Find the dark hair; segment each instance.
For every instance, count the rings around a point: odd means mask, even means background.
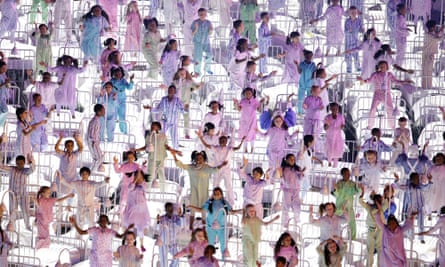
[[[64,146],[66,146],[70,143],[72,143],[74,146],[74,141],[72,140],[66,140],[64,144]]]
[[[370,39],[370,36],[373,31],[377,31],[373,28],[369,28],[365,33],[364,36],[363,41],[366,41]],[[376,37],[373,39],[376,40],[378,42],[380,42],[380,40]]]
[[[328,239],[328,243],[324,246],[324,258],[326,266],[330,266],[331,265],[330,252],[328,248],[328,245],[330,241],[335,243],[336,245],[336,252],[334,253],[338,253],[340,249],[339,245],[332,239]]]
[[[380,49],[374,54],[374,59],[376,60],[382,56],[387,52],[391,51],[391,49],[390,45],[386,44],[382,44],[384,45],[381,45]]]
[[[439,157],[442,157],[444,164],[445,162],[445,154],[441,152],[437,153],[433,158],[432,161],[435,165],[437,160]]]
[[[292,165],[291,165],[286,161],[288,161],[291,156],[292,158],[292,156],[296,158],[294,154],[290,153],[283,158],[281,163],[281,167],[284,171],[285,168],[289,168],[294,171],[301,171],[301,168],[295,163]]]
[[[46,27],[44,28],[48,29],[48,26],[45,24],[40,24],[38,27],[38,28],[40,31],[42,27]]]
[[[159,130],[162,130],[162,126],[160,122],[158,121],[153,121],[151,124],[151,126],[155,126],[154,125],[158,126]]]
[[[236,50],[241,52],[242,47],[246,44],[248,44],[248,40],[245,38],[241,38],[237,41]]]
[[[310,50],[305,49],[304,48],[303,53],[304,56],[313,55],[313,52]]]
[[[331,202],[326,202],[328,203],[323,203],[319,205],[319,214],[321,218],[323,216],[327,206],[332,205],[334,209],[334,213],[336,211],[336,207],[335,203]]]
[[[191,154],[191,160],[194,165],[196,163],[196,159],[198,155],[202,155],[204,159],[204,162],[207,162],[207,155],[205,151],[201,151],[201,152],[194,150]]]
[[[19,161],[26,161],[25,156],[21,155],[20,155],[16,156],[15,162],[16,160],[16,162]]]
[[[261,12],[260,14],[260,18],[263,19],[265,17],[269,15],[269,13],[267,12]]]
[[[103,214],[99,215],[97,223],[99,223],[102,218],[106,218],[107,220],[107,224],[110,225],[111,223],[107,215]]]
[[[47,190],[50,190],[50,187],[48,186],[41,186],[38,192],[37,193],[37,200],[40,200],[42,198],[42,194]]]
[[[170,207],[174,207],[174,204],[171,202],[167,202],[166,204],[165,202],[164,209],[166,210]]]
[[[332,110],[334,107],[338,107],[338,111],[340,114],[342,110],[340,106],[337,102],[331,102],[330,104],[329,102],[328,109],[328,110]]]
[[[292,237],[288,232],[284,232],[279,238],[275,245],[274,250],[274,258],[278,258],[277,257],[280,251],[283,244],[282,244],[285,238],[290,237],[291,239],[291,243],[290,245],[295,248],[295,250],[297,253],[298,255],[298,248],[297,248],[295,240]]]
[[[435,20],[429,20],[426,22],[426,26],[428,30],[434,29],[436,27],[437,23]]]
[[[95,114],[96,114],[104,109],[104,106],[101,104],[95,104],[94,108],[93,109]]]
[[[402,9],[406,7],[405,4],[401,3],[397,5],[396,8],[397,13],[399,14]]]
[[[201,8],[198,9],[198,13],[205,11],[208,11],[206,9],[201,7]]]
[[[115,67],[111,68],[110,73],[112,78],[114,78],[115,75],[119,70],[122,74],[122,80],[125,76],[125,72],[123,68],[124,67],[119,66],[117,67]],[[110,56],[112,54],[111,52]]]
[[[255,167],[254,169],[253,167],[252,174],[255,172],[259,173],[261,176],[264,175],[264,172],[262,168],[260,167]]]
[[[16,115],[18,120],[22,122],[23,122],[20,117],[20,115],[26,112],[26,109],[21,107],[18,107],[16,110]]]
[[[290,33],[286,38],[286,44],[289,45],[291,44],[291,39],[295,38],[300,37],[300,33],[298,31],[294,31]]]
[[[406,122],[409,120],[405,117],[400,117],[398,120],[398,122]]]
[[[107,81],[109,82],[106,82],[102,84],[102,88],[104,88],[108,85],[111,85],[112,88],[114,88],[114,86],[112,82],[111,81]]]
[[[303,138],[303,142],[305,147],[309,147],[309,143],[313,142],[314,140],[314,136],[312,135],[305,135]]]
[[[104,42],[104,46],[108,46],[112,44],[113,42],[115,46],[116,44],[117,46],[117,41],[115,39],[111,38],[107,38]]]
[[[381,204],[383,200],[383,196],[380,194],[373,194],[375,195],[370,195],[370,201],[371,199],[374,203],[371,205],[375,208],[377,208],[376,202],[380,203]]]
[[[4,61],[2,60],[1,60],[0,61],[0,68],[6,65],[8,64]]]
[[[202,228],[197,228],[193,230],[191,236],[191,242],[192,242],[196,241],[196,237],[195,236],[197,232],[203,232],[204,234],[205,240],[209,241],[208,240],[207,232]]]
[[[246,92],[249,91],[253,92],[252,93],[252,97],[255,98],[256,98],[256,90],[252,88],[248,87],[244,89],[243,88],[242,95],[244,97]]]
[[[256,65],[255,61],[248,61],[246,65],[246,69],[254,65]]]
[[[376,136],[377,134],[381,133],[381,132],[380,128],[372,128],[371,133],[372,136]]]
[[[287,264],[286,263],[287,261],[285,257],[281,256],[278,256],[275,261],[277,263]]]
[[[46,71],[42,73],[42,76],[51,76],[51,73],[50,73]]]
[[[215,125],[213,123],[209,122],[205,123],[204,127],[204,131],[202,132],[207,133],[211,130],[215,129]]]
[[[109,17],[108,15],[100,5],[95,5],[93,6],[92,6],[88,13],[87,13],[82,16],[82,20],[92,19],[94,15],[93,14],[93,10],[97,8],[100,8],[101,10],[101,16],[105,18],[108,23],[111,21],[109,21]]]
[[[34,93],[32,96],[33,101],[35,102],[38,97],[42,95],[38,93]]]
[[[223,205],[223,207],[227,215],[229,208],[228,204],[224,198],[223,190],[219,187],[215,187],[213,190],[214,193],[214,191],[218,191],[220,192],[222,196],[221,200]],[[212,192],[212,196],[209,200],[208,211],[211,213],[213,213],[213,202],[216,200],[213,198],[213,194]]]
[[[216,253],[216,248],[212,245],[207,245],[204,251],[204,255],[202,256],[206,256],[206,254],[211,253],[211,255],[212,255]]]
[[[87,174],[90,175],[91,175],[91,172],[90,168],[86,167],[82,167],[79,171],[79,173],[80,175],[85,172],[89,173]]]
[[[442,206],[440,209],[440,215],[445,215],[445,206]]]
[[[243,21],[238,19],[238,20],[233,21],[233,28],[237,29],[238,28],[242,25]]]
[[[57,67],[58,66],[62,66],[61,65],[65,64],[65,63],[67,59],[71,59],[72,63],[72,67],[73,65],[77,69],[79,64],[77,59],[75,59],[72,57],[68,55],[64,55],[60,57],[59,57],[56,62]]]
[[[356,6],[353,5],[349,7],[349,10],[358,10]]]
[[[133,244],[135,247],[137,243],[136,238],[136,234],[132,231],[127,231],[124,235],[122,239],[122,245],[125,245],[126,236],[129,235],[133,235],[133,236],[135,239],[133,243]]]
[[[399,225],[399,223],[396,217],[394,216],[396,215],[390,214],[387,219],[387,223],[388,225],[390,220],[395,222],[397,225],[398,227]]]
[[[157,21],[156,17],[151,17],[153,18],[144,18],[143,23],[145,28],[148,29],[148,26],[153,22],[155,23],[157,27],[159,26],[158,19]]]
[[[162,53],[163,54],[167,53],[171,51],[171,46],[178,41],[175,39],[170,39],[166,44]]]
[[[210,109],[213,104],[218,104],[218,108],[220,111],[223,107],[223,105],[218,102],[219,101],[213,100],[208,104],[208,106]]]
[[[344,167],[344,169],[343,167],[340,171],[340,174],[343,175],[348,171],[350,171],[349,168]]]

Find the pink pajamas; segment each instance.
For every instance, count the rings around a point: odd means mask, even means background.
[[[88,234],[91,236],[92,242],[90,254],[90,267],[109,267],[113,265],[112,262],[113,255],[112,254],[112,243],[113,239],[117,234],[117,232],[113,230],[108,228],[97,227],[93,227],[88,229]]]
[[[326,131],[325,150],[328,161],[334,160],[334,164],[336,165],[336,161],[343,156],[344,143],[344,139],[342,127],[345,125],[345,120],[343,114],[337,114],[336,119],[333,118],[332,114],[330,114],[325,117],[324,123],[329,125]]]
[[[243,99],[238,103],[241,108],[241,114],[239,124],[239,129],[238,136],[239,138],[246,137],[245,141],[249,142],[251,141],[255,141],[256,137],[257,123],[257,110],[260,105],[259,101],[252,97],[251,99]]]
[[[55,198],[42,198],[38,200],[38,205],[36,214],[37,232],[36,249],[44,248],[48,248],[50,245],[50,240],[49,225],[53,219],[53,207],[58,199]]]
[[[321,130],[321,120],[320,115],[321,111],[324,107],[321,97],[317,96],[310,95],[305,98],[303,103],[306,111],[304,119],[303,132],[304,135],[313,135],[315,140],[319,139],[319,135]]]

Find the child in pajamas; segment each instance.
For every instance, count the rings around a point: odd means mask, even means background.
[[[369,199],[369,194],[367,193],[372,193],[372,191],[377,192],[379,191],[380,183],[380,179],[383,175],[386,167],[379,161],[377,155],[378,155],[377,151],[373,150],[367,150],[364,154],[365,161],[362,164],[361,162],[359,171],[361,176],[363,176],[361,183],[364,185],[365,191],[368,195],[367,194],[367,199]]]
[[[239,39],[243,38],[244,26],[244,24],[242,20],[235,20],[233,23],[233,27],[230,33],[230,38],[228,46],[228,56],[230,60],[234,55],[236,51],[236,47]]]
[[[159,68],[159,47],[160,43],[164,42],[167,40],[162,38],[159,30],[158,29],[158,21],[154,18],[147,18],[143,20],[145,31],[143,39],[142,52],[149,66],[148,73],[148,77],[155,80],[158,76]]]
[[[191,266],[192,267],[219,267],[219,264],[217,259],[213,256],[216,252],[216,250],[215,246],[211,245],[209,245],[205,248],[203,256],[199,257],[196,262],[196,264]]]
[[[42,99],[42,104],[46,107],[52,108],[56,105],[55,96],[55,92],[59,85],[58,83],[54,82],[51,81],[51,75],[50,73],[45,71],[42,75],[42,81],[38,82],[34,82],[35,90],[36,93],[40,94],[40,95]]]
[[[47,120],[50,116],[50,111],[42,103],[42,98],[40,94],[34,93],[33,98],[34,105],[32,105],[30,109],[30,113],[32,118],[31,125],[37,124]],[[36,127],[34,131],[31,132],[31,140],[32,150],[36,152],[42,152],[46,150],[48,143],[48,138],[44,124],[40,124],[40,125]]]
[[[73,27],[72,22],[72,17],[73,13],[72,12],[71,5],[72,1],[68,0],[56,0],[54,6],[54,22],[53,20],[54,25],[58,25],[59,26],[55,29],[55,40],[61,40],[59,31],[59,27],[63,24],[64,26],[66,39],[67,41],[71,41]]]
[[[396,58],[396,64],[400,66],[403,65],[404,59],[405,59],[407,40],[407,36],[408,36],[411,29],[407,28],[406,20],[405,17],[407,10],[405,4],[398,4],[397,7],[397,15],[395,21],[395,25],[394,30],[392,33],[394,36],[397,51]]]
[[[175,255],[174,254],[174,259],[177,259],[184,256],[188,256],[188,262],[190,266],[194,266],[199,258],[204,254],[205,249],[208,245],[208,239],[207,234],[205,230],[201,228],[197,228],[192,231],[192,237],[190,243],[184,248]]]
[[[260,96],[261,92],[258,89],[257,83],[265,81],[271,78],[276,75],[277,71],[276,70],[264,75],[263,73],[256,74],[256,68],[257,64],[253,61],[248,61],[246,67],[246,73],[245,82],[243,87],[246,88],[248,87],[254,89]]]
[[[257,216],[254,205],[248,204],[244,209],[242,222],[243,226],[242,233],[243,231],[242,242],[243,260],[244,266],[249,267],[256,267],[258,263],[258,249],[259,243],[261,239],[261,227],[268,225],[279,219],[280,216],[278,215],[268,222],[264,222],[262,219]]]
[[[439,230],[438,241],[438,247],[439,257],[437,261],[435,261],[439,263],[439,266],[445,266],[445,215],[445,206],[440,207],[440,216],[435,225],[432,227],[427,231],[421,232],[417,234],[421,235],[425,235],[433,233]]]
[[[243,194],[244,203],[243,204],[244,208],[248,204],[253,204],[255,208],[257,216],[260,218],[263,218],[263,207],[262,203],[263,193],[264,187],[269,184],[269,169],[265,173],[261,167],[255,167],[252,171],[251,175],[246,173],[245,169],[249,161],[245,158],[243,158],[243,164],[240,168],[238,173],[241,179],[243,179],[246,183],[244,187]],[[264,175],[266,179],[261,179]]]
[[[215,127],[215,132],[220,133],[224,133],[225,131],[225,124],[223,115],[221,111],[223,109],[223,105],[222,105],[216,100],[212,100],[207,107],[211,109],[211,111],[207,113],[204,117],[202,122],[201,131],[204,131],[204,127],[208,122],[212,123]]]
[[[238,41],[234,57],[232,57],[229,63],[228,70],[230,78],[232,84],[239,88],[243,89],[244,84],[246,76],[246,67],[248,61],[256,61],[266,56],[262,54],[258,57],[251,57],[249,50],[248,40],[244,38],[240,38]]]
[[[267,12],[263,12],[259,15],[262,21],[258,30],[258,37],[259,53],[262,54],[268,55],[268,50],[272,43],[272,37],[276,34],[272,32],[271,31],[269,27],[269,13]],[[267,73],[266,58],[267,57],[265,57],[260,60],[259,64],[261,73]]]
[[[288,154],[282,159],[281,166],[278,170],[281,178],[281,183],[280,187],[283,193],[283,214],[282,221],[281,225],[287,230],[289,226],[289,212],[291,209],[294,214],[294,225],[298,224],[300,221],[300,213],[301,209],[300,192],[301,182],[303,178],[303,173],[300,167],[296,163],[296,156],[293,154]]]
[[[310,223],[316,226],[320,226],[320,241],[327,240],[333,236],[342,236],[341,232],[343,227],[341,226],[348,222],[348,218],[343,215],[341,216],[335,214],[336,210],[336,205],[332,202],[320,204],[319,208],[319,212],[320,216],[319,219],[313,219],[313,206],[310,206],[309,210],[310,214]],[[345,214],[347,212],[342,212]]]
[[[100,59],[100,61],[102,72],[103,79],[104,79],[111,76],[110,71],[111,67],[110,65],[109,58],[110,54],[119,50],[116,48],[117,42],[115,39],[111,38],[107,38],[104,42],[104,46],[106,47],[102,52]]]
[[[119,0],[98,0],[97,2],[103,10],[104,13],[107,14],[107,19],[109,26],[113,31],[117,31],[118,29],[118,16]],[[122,1],[121,3],[126,3],[126,1]]]
[[[432,79],[434,64],[434,58],[438,51],[438,44],[443,38],[443,31],[445,28],[443,25],[437,32],[437,23],[433,20],[429,20],[426,24],[427,31],[424,36],[424,46],[422,52],[422,88],[432,88],[433,84],[432,83]]]
[[[51,240],[50,239],[49,225],[53,220],[53,208],[56,203],[64,201],[65,199],[74,197],[74,194],[72,193],[63,197],[57,198],[51,198],[51,191],[50,187],[46,186],[41,186],[37,194],[37,201],[36,222],[37,226],[36,249],[45,248],[49,248]]]
[[[159,234],[156,243],[159,247],[160,261],[160,267],[178,267],[179,261],[174,256],[178,254],[178,250],[177,237],[179,231],[183,225],[183,218],[175,214],[175,204],[168,202],[164,205],[166,214],[161,216],[157,215],[157,220],[156,229]],[[168,263],[168,253],[170,253],[174,258],[170,265]]]
[[[184,10],[184,22],[183,26],[184,40],[184,53],[190,56],[193,52],[193,45],[192,41],[193,37],[191,28],[192,24],[195,20],[199,19],[198,12],[202,5],[202,0],[183,0]]]
[[[305,111],[303,130],[303,135],[313,135],[316,141],[318,140],[321,130],[321,123],[320,112],[325,108],[322,100],[319,95],[320,95],[320,87],[314,85],[311,89],[311,95],[305,98],[302,106]]]
[[[91,227],[86,230],[81,229],[77,223],[74,217],[70,217],[70,222],[76,230],[80,235],[85,235],[89,234],[92,241],[89,260],[90,262],[90,267],[109,267],[113,265],[112,262],[113,255],[112,246],[113,238],[121,238],[128,232],[128,228],[123,234],[119,234],[115,231],[107,227],[110,223],[108,216],[101,214],[98,221],[99,226],[95,226]]]
[[[285,61],[285,65],[283,74],[281,82],[291,84],[298,85],[300,78],[300,74],[298,71],[298,65],[300,64],[303,54],[304,48],[303,44],[299,40],[300,36],[299,32],[295,31],[290,33],[286,40],[286,44],[284,47],[284,53],[279,55],[280,58],[284,56]]]
[[[249,39],[249,43],[254,45],[257,41],[256,32],[256,13],[258,12],[259,8],[257,1],[258,0],[241,0],[239,10],[240,18],[243,22],[245,27],[243,34],[243,36],[245,36]]]
[[[83,24],[83,33],[82,40],[80,46],[81,49],[84,54],[84,60],[91,60],[97,63],[99,59],[100,47],[101,47],[100,38],[104,31],[110,30],[108,14],[103,10],[101,6],[95,4],[88,13],[82,16]],[[109,7],[109,4],[105,5]]]
[[[8,266],[8,254],[9,250],[13,247],[13,243],[10,241],[8,236],[5,230],[4,231],[0,225],[0,265],[3,266]],[[3,214],[6,209],[6,208],[3,204],[1,205],[0,206],[0,214]]]
[[[224,162],[220,165],[216,167],[210,167],[207,163],[207,154],[203,151],[199,152],[194,150],[191,155],[192,164],[184,164],[176,158],[176,153],[173,153],[174,160],[176,165],[180,168],[188,171],[190,182],[191,193],[190,194],[190,205],[197,207],[202,207],[208,197],[208,192],[210,176],[220,169],[225,166],[229,162]],[[190,224],[190,229],[194,229],[193,228],[194,217],[191,217]],[[205,217],[203,213],[203,222]],[[194,216],[193,212],[191,216]]]
[[[122,244],[113,255],[119,262],[119,267],[141,267],[141,263],[143,260],[143,254],[141,254],[139,250],[136,246],[136,236],[134,232],[127,232],[124,236]]]
[[[125,39],[124,48],[126,50],[131,50],[134,56],[141,48],[141,27],[142,19],[138,7],[137,1],[134,0],[129,3],[127,7],[127,11],[125,15],[125,18],[127,22]]]
[[[169,39],[171,40],[168,40],[166,45],[163,51],[160,59],[161,69],[161,73],[163,81],[163,84],[167,86],[171,85],[174,75],[177,71],[179,58],[180,58],[180,52],[178,49],[178,44],[177,40],[173,39]]]
[[[109,182],[109,177],[107,177],[101,182],[97,182],[89,180],[91,170],[86,167],[82,167],[79,172],[81,180],[77,180],[72,182],[68,182],[58,173],[61,183],[70,188],[76,191],[77,195],[77,209],[78,207],[77,219],[80,223],[82,225],[88,224],[90,228],[94,225],[95,213],[95,191],[100,188],[106,186]]]
[[[27,191],[28,177],[33,173],[35,169],[35,165],[31,155],[28,155],[28,163],[31,165],[25,169],[25,157],[22,155],[18,155],[15,160],[16,166],[7,166],[0,162],[0,170],[4,171],[9,172],[9,190],[15,193],[15,200],[11,196],[9,199],[9,208],[11,215],[10,221],[14,222],[19,219],[17,215],[18,211],[19,206],[23,215],[25,225],[27,230],[31,231],[31,228],[29,218],[29,196]]]
[[[17,9],[17,0],[4,0],[0,5],[0,11],[1,15],[0,24],[0,37],[2,37],[7,33],[9,32],[10,40],[14,45],[14,49],[15,47],[15,35],[17,28],[19,17],[18,19],[19,15]]]
[[[105,110],[104,106],[100,104],[96,104],[94,107],[95,116],[91,119],[88,125],[87,132],[87,139],[89,150],[93,159],[93,163],[91,169],[94,171],[104,171],[103,160],[104,156],[100,147],[100,142],[101,138],[100,133],[100,128],[101,122],[100,124],[101,117],[105,117]]]
[[[123,173],[120,185],[119,208],[120,214],[122,218],[127,202],[129,192],[129,188],[130,184],[134,181],[134,174],[141,166],[135,162],[136,158],[136,153],[133,151],[127,151],[127,161],[119,166],[117,157],[113,157],[114,165],[114,169],[116,173]]]
[[[30,13],[30,17],[29,22],[32,23],[36,23],[36,14],[40,13],[41,15],[41,22],[46,23],[48,22],[48,4],[46,0],[34,0],[32,1],[31,10],[28,12]]]
[[[298,249],[295,241],[292,237],[287,231],[280,236],[274,247],[274,259],[277,259],[279,257],[284,257],[286,260],[286,266],[291,267],[296,267],[298,263]]]
[[[43,62],[40,62],[40,64],[47,67],[48,71],[52,72],[56,72],[60,86],[55,93],[56,106],[57,114],[61,113],[60,112],[61,106],[68,106],[71,112],[72,118],[75,118],[76,98],[76,84],[77,74],[81,73],[84,71],[88,61],[84,61],[83,68],[78,68],[78,61],[67,55],[63,55],[63,56],[57,59],[56,67],[50,67]]]
[[[113,92],[113,84],[110,82],[106,82],[103,86],[100,93],[97,97],[97,103],[102,105],[105,107],[105,111],[106,115],[100,118],[100,124],[101,122],[100,131],[101,141],[105,141],[105,133],[106,131],[107,140],[109,142],[113,142],[114,138],[114,134],[117,116],[117,109],[118,107],[117,102],[117,98],[116,93]]]
[[[359,41],[358,37],[359,33],[363,33],[364,31],[362,19],[358,17],[358,12],[357,7],[351,6],[349,9],[349,18],[345,22],[344,26],[345,36],[345,51],[355,48],[359,45]],[[359,72],[361,71],[359,59],[357,50],[353,52],[349,53],[348,52],[345,56],[347,67],[347,73],[352,73],[352,59],[354,59],[355,66],[355,70]]]
[[[343,155],[344,146],[345,142],[344,137],[343,130],[345,126],[345,119],[343,115],[339,112],[340,106],[336,103],[332,103],[328,106],[331,113],[324,118],[324,130],[326,131],[325,140],[325,150],[327,159],[330,166],[337,167],[339,157],[341,159]]]
[[[313,74],[316,69],[316,65],[312,60],[313,52],[308,50],[303,50],[304,57],[304,61],[300,62],[297,66],[298,72],[300,75],[299,81],[298,96],[298,107],[297,109],[299,114],[303,114],[303,107],[302,109],[303,102],[305,97],[309,95],[311,91],[311,87],[313,84]]]
[[[193,38],[193,57],[196,62],[194,68],[194,72],[198,74],[202,73],[201,66],[202,61],[204,56],[205,61],[204,68],[204,72],[211,75],[212,73],[209,66],[211,62],[213,57],[211,48],[210,43],[210,36],[213,31],[213,26],[211,22],[207,18],[207,11],[203,8],[199,8],[198,13],[199,19],[193,21],[191,27]],[[202,54],[205,53],[205,56]]]
[[[42,125],[46,124],[47,120],[45,119],[33,124],[30,123],[28,113],[24,108],[16,108],[17,121],[17,126],[16,131],[17,135],[15,153],[17,155],[23,155],[28,158],[31,154],[31,147],[32,149],[31,140],[31,135],[34,131],[39,129]]]
[[[121,133],[126,134],[128,133],[127,127],[126,116],[126,90],[132,90],[134,85],[133,78],[134,80],[134,74],[130,76],[130,81],[128,82],[125,78],[125,73],[122,67],[111,68],[111,74],[112,78],[110,81],[113,86],[113,91],[117,96],[117,115],[119,122],[119,126]]]
[[[36,70],[36,74],[42,73],[46,70],[43,66],[38,63],[43,61],[46,65],[50,65],[52,60],[52,54],[51,39],[52,33],[48,32],[48,26],[45,24],[40,24],[37,29],[36,30],[36,35],[35,36],[37,44],[36,49],[36,55],[35,62],[37,63]],[[36,23],[36,28],[37,28],[37,24]]]

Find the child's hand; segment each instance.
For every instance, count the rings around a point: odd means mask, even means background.
[[[195,131],[196,135],[200,138],[204,136],[203,135],[200,130],[196,130],[198,131]]]
[[[69,222],[72,224],[74,224],[76,221],[74,216],[70,216],[69,218]]]
[[[277,71],[275,70],[270,73],[271,76],[275,76],[277,73]]]
[[[263,58],[267,56],[263,53],[258,56],[261,58]]]
[[[248,159],[244,157],[243,158],[243,166],[245,167],[248,163]]]
[[[104,180],[105,183],[109,183],[110,181],[110,177],[105,177]]]
[[[76,195],[74,193],[70,193],[68,196],[70,198],[72,198]]]
[[[114,155],[113,161],[115,164],[119,164],[117,163],[119,162],[117,157],[115,156]]]

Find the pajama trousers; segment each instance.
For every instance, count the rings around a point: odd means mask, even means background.
[[[172,260],[169,266],[168,263],[168,253],[170,253],[173,257],[177,252],[178,254],[178,249],[177,245],[161,245],[163,246],[159,246],[159,253],[160,267],[178,267],[179,265],[179,260],[175,259]]]
[[[393,114],[394,108],[393,109],[392,97],[390,91],[384,90],[378,89],[380,90],[375,90],[371,105],[370,114],[369,112],[368,128],[370,129],[374,127],[375,118],[375,114],[377,110],[377,106],[381,103],[383,103],[385,108],[386,114],[387,112],[388,126],[390,128],[394,128],[394,118]]]
[[[380,259],[380,255],[382,247],[382,232],[379,228],[371,227],[368,226],[368,231],[367,244],[368,254],[367,267],[371,267],[373,266],[374,258],[374,252],[376,249],[377,253],[377,258]],[[376,266],[380,266],[379,262]]]
[[[396,55],[396,61],[395,59],[396,64],[400,66],[403,65],[403,64],[405,57],[407,42],[407,38],[405,37],[396,37],[395,40],[397,52]]]
[[[89,227],[93,227],[96,225],[95,218],[95,210],[94,206],[82,206],[78,205],[78,209],[77,218],[78,221],[80,226],[84,226],[86,223],[88,226]]]
[[[29,199],[27,194],[25,192],[25,195],[20,195],[16,194],[15,197],[15,202],[10,194],[9,200],[9,204],[11,215],[11,221],[15,221],[18,220],[18,214],[17,216],[18,211],[18,207],[20,207],[21,213],[22,213],[25,224],[25,226],[30,228],[29,215]]]
[[[435,54],[431,54],[425,53],[428,51],[424,51],[423,53],[422,60],[422,88],[427,89],[432,88],[432,79],[434,64],[434,58]]]
[[[48,138],[46,132],[45,126],[38,126],[31,134],[31,139],[32,151],[36,152],[40,152],[44,151],[47,147],[48,143]]]
[[[347,72],[352,72],[352,60],[354,60],[355,65],[355,69],[358,70],[360,69],[360,65],[358,52],[353,52],[345,55],[345,58],[347,66]]]
[[[294,214],[294,224],[295,224],[299,223],[300,219],[300,212],[301,208],[300,199],[300,191],[298,190],[287,189],[283,189],[283,203],[282,212],[283,210],[282,224],[283,226],[288,227],[289,223],[289,211],[292,210]]]
[[[114,135],[116,122],[116,115],[114,114],[110,114],[112,115],[107,115],[107,117],[105,121],[105,117],[101,117],[100,120],[100,129],[101,141],[105,141],[105,129],[106,131],[107,141],[111,143],[114,139]]]
[[[321,129],[320,130],[321,121],[318,119],[306,119],[305,117],[303,127],[303,134],[306,135],[313,135],[315,140],[316,140],[320,137],[319,136]]]
[[[244,237],[242,241],[243,253],[243,262],[245,267],[257,267],[256,262],[258,258],[258,243],[255,242],[249,239],[244,239]]]
[[[88,145],[93,161],[92,168],[91,166],[91,171],[97,171],[102,164],[104,159],[104,156],[100,147],[100,142],[98,141],[88,141]]]
[[[119,126],[121,133],[126,134],[127,134],[128,130],[127,132],[126,113],[126,98],[122,99],[123,98],[119,98],[118,101],[117,115],[119,122]]]
[[[165,191],[165,179],[164,160],[155,160],[154,157],[153,153],[150,153],[148,165],[147,167],[147,171],[149,175],[149,178],[151,182],[155,180],[157,178],[159,178],[160,186],[160,191],[163,192]]]
[[[178,149],[179,145],[178,138],[177,123],[165,123],[164,126],[164,132],[167,133],[172,143],[172,147],[175,149]]]
[[[49,223],[45,222],[40,221],[42,220],[37,220],[37,232],[36,245],[36,249],[45,248],[49,248],[51,239],[50,241]]]
[[[204,59],[205,61],[204,68],[204,72],[206,72],[210,70],[210,64],[212,60],[213,57],[211,48],[210,43],[205,44],[198,43],[194,43],[193,55],[193,59],[197,62],[196,63],[194,67],[194,72],[197,73],[202,73],[201,70],[202,66],[203,54],[205,53]]]
[[[227,197],[227,201],[233,206],[235,201],[232,183],[230,166],[226,165],[217,171],[213,176],[213,188],[221,186],[220,185],[222,180],[224,180],[225,192],[225,193]]]
[[[218,241],[220,245],[220,250],[221,254],[223,254],[226,248],[226,236],[225,227],[221,227],[220,229],[216,230],[211,228],[211,226],[207,226],[206,229],[208,237],[208,241],[209,245],[215,245],[216,236],[217,238],[218,236]]]
[[[38,7],[40,4],[41,14],[42,19],[40,22],[47,24],[48,22],[48,6],[45,0],[33,0],[32,2],[30,14],[30,22],[32,23],[36,23],[36,16]]]
[[[66,38],[67,40],[71,40],[72,32],[73,31],[72,18],[71,4],[70,1],[65,0],[63,4],[58,2],[62,0],[57,0],[54,11],[54,24],[58,26],[56,27],[58,28],[62,27],[61,26],[63,20],[64,27],[66,34]],[[56,32],[55,40],[59,40],[60,33],[59,32],[57,28]]]

